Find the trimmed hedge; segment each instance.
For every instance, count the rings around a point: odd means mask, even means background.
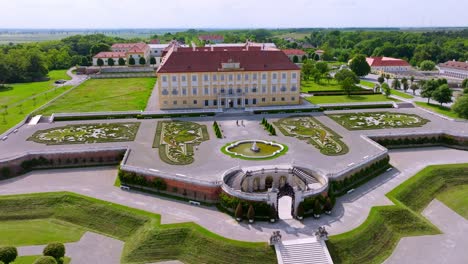
[[[269,123],[267,119],[263,118],[261,122],[262,126],[263,125],[266,131],[267,130],[270,134],[270,135],[274,136],[278,135],[276,133],[276,130],[274,126],[270,123]]]
[[[257,114],[275,114],[290,113],[294,113],[313,112],[320,112],[324,110],[320,108],[306,108],[304,109],[290,109],[266,110],[257,110],[252,113]]]
[[[322,106],[323,111],[344,110],[353,109],[374,109],[389,108],[393,108],[393,104],[389,104],[391,103],[387,104],[369,105],[358,105],[340,106]]]
[[[430,146],[434,145],[455,146],[468,147],[468,139],[464,141],[459,140],[452,136],[443,134],[438,136],[426,136],[415,138],[407,138],[409,137],[403,138],[380,138],[372,139],[381,145],[390,148],[397,148],[412,147],[416,145],[430,145]]]
[[[247,219],[247,215],[250,205],[252,206],[255,213],[255,220],[269,220],[271,215],[271,207],[265,202],[260,202],[244,200],[240,199],[241,198],[234,197],[225,193],[221,193],[219,197],[219,206],[222,208],[217,208],[233,216],[235,212],[238,205],[241,204],[244,218]]]
[[[195,117],[209,116],[213,116],[217,113],[213,112],[207,112],[205,113],[191,113],[157,114],[115,114],[103,115],[81,116],[60,116],[54,117],[54,121],[69,121],[90,120],[113,119],[149,119],[172,118]]]
[[[118,174],[121,183],[125,185],[125,184],[129,184],[148,187],[153,188],[159,191],[160,190],[164,191],[167,189],[167,185],[165,181],[163,179],[154,177],[154,179],[150,180],[143,176],[135,174],[137,173],[126,172],[119,169]]]
[[[331,90],[329,91],[308,91],[309,94],[313,94],[315,96],[321,96],[340,95],[348,95],[342,90]],[[367,95],[382,94],[378,92],[374,92],[373,90],[362,90],[358,91],[354,91],[349,94],[352,95]]]
[[[223,136],[220,128],[219,127],[218,123],[215,121],[214,120],[213,127],[213,128],[218,139],[219,137],[220,139],[224,137]]]
[[[330,180],[329,194],[340,196],[347,193],[351,189],[353,189],[363,184],[376,177],[388,169],[390,166],[389,162],[390,160],[389,155],[383,159],[374,163],[368,167],[361,170],[355,173],[350,176],[340,180]]]

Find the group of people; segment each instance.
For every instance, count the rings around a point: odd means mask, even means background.
[[[245,127],[244,126],[244,122],[245,121],[241,120],[241,126]],[[239,126],[239,120],[236,120],[236,125]]]

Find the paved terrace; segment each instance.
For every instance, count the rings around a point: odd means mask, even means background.
[[[178,174],[205,181],[216,181],[221,180],[221,176],[227,169],[237,166],[258,166],[276,164],[297,164],[306,165],[315,170],[327,173],[334,173],[348,168],[350,163],[358,163],[369,157],[380,154],[383,150],[361,135],[377,135],[385,133],[402,133],[431,132],[443,130],[458,134],[468,134],[468,123],[449,121],[416,108],[414,109],[379,109],[361,110],[365,112],[387,111],[416,114],[432,121],[422,127],[418,128],[403,128],[376,130],[349,131],[322,113],[310,113],[322,123],[342,136],[342,140],[347,144],[350,150],[347,154],[338,156],[327,156],[322,154],[313,146],[293,137],[284,136],[277,130],[278,136],[269,136],[260,124],[262,115],[250,115],[221,117],[185,118],[177,119],[191,121],[206,125],[211,139],[202,143],[195,151],[195,162],[185,166],[170,165],[160,160],[158,150],[152,148],[153,141],[158,120],[154,119],[139,119],[66,121],[51,123],[40,123],[34,126],[26,125],[20,128],[18,132],[10,135],[6,141],[0,141],[0,160],[25,153],[29,151],[79,149],[120,146],[129,147],[131,151],[127,161],[128,165],[154,169],[171,174]],[[117,122],[141,122],[135,141],[129,142],[86,144],[50,145],[41,144],[26,140],[36,131],[71,124],[100,123],[114,123]],[[274,160],[262,161],[254,161],[235,159],[220,153],[221,147],[230,142],[245,139],[253,139],[272,140],[285,144],[289,147],[288,153]],[[225,139],[217,139],[212,128],[214,119],[219,123],[224,132]],[[267,119],[271,122],[291,114],[283,115],[268,115]],[[353,111],[330,111],[326,113],[357,112]],[[239,118],[239,126],[236,125],[236,118]],[[244,126],[240,125],[243,119]]]

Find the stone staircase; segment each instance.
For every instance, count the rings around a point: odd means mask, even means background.
[[[326,246],[325,242],[321,240],[318,241],[314,236],[310,238],[284,241],[275,245],[275,248],[278,261],[278,264],[333,264],[333,262]]]

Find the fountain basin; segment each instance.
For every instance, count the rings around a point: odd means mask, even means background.
[[[227,154],[234,158],[253,159],[271,159],[283,154],[287,151],[287,147],[285,145],[270,141],[260,140],[243,140],[241,141],[234,142],[226,145],[221,149],[223,153]],[[256,148],[255,152],[252,147],[255,142]]]

